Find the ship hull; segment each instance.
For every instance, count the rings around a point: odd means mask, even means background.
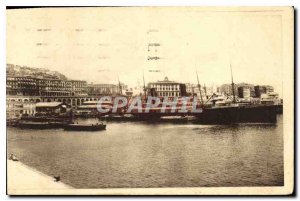
[[[16,124],[15,126],[20,128],[23,129],[51,129],[62,128],[63,126],[63,124],[59,123],[26,123],[28,122],[24,123],[21,122],[21,123]]]
[[[277,114],[283,114],[283,105],[281,104],[277,105],[276,106],[276,110]]]
[[[73,131],[97,131],[104,130],[106,129],[106,125],[83,125],[71,124],[67,124],[69,125],[65,125],[64,130]]]
[[[277,114],[276,107],[271,105],[272,106],[263,106],[259,105],[261,106],[245,106],[231,107],[209,108],[205,108],[202,113],[197,114],[196,117],[195,123],[208,124],[220,124],[243,123],[276,123],[277,119],[276,118]]]

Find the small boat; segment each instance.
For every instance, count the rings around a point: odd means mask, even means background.
[[[75,131],[97,131],[104,130],[106,129],[106,125],[104,124],[67,124],[64,126],[64,130]]]

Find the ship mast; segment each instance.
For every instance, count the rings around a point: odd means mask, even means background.
[[[143,86],[144,92],[145,100],[146,98],[146,89],[145,82],[144,73],[144,69],[143,72],[143,82],[144,88]]]
[[[231,74],[232,88],[233,99],[233,103],[236,103],[235,96],[235,92],[233,78],[232,67],[230,63]]]
[[[122,95],[122,87],[119,79],[119,75],[118,77],[118,81],[119,87],[119,94]]]
[[[202,103],[203,105],[203,102],[201,90],[201,84],[200,86],[198,75],[197,70],[196,68],[196,72],[197,78],[198,86],[200,94],[201,105]]]
[[[204,82],[204,89],[205,97],[207,100],[207,95],[206,86]]]

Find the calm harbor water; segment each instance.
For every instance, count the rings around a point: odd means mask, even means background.
[[[278,124],[259,124],[217,125],[198,125],[150,124],[139,122],[107,123],[107,130],[96,132],[82,132],[66,131],[62,129],[46,130],[24,130],[16,128],[7,127],[8,154],[12,153],[16,154],[21,162],[51,176],[60,175],[63,182],[76,188],[132,187],[193,187],[216,186],[276,186],[283,185],[283,139],[282,116],[278,116]],[[85,121],[93,122],[96,120],[90,119]]]

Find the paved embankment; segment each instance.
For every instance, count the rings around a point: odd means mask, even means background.
[[[11,195],[20,193],[22,194],[27,191],[28,192],[35,192],[48,190],[53,192],[54,191],[58,191],[73,188],[69,186],[60,182],[55,182],[53,177],[48,176],[29,167],[25,165],[18,161],[15,161],[7,160],[7,188],[8,192],[7,193]]]

